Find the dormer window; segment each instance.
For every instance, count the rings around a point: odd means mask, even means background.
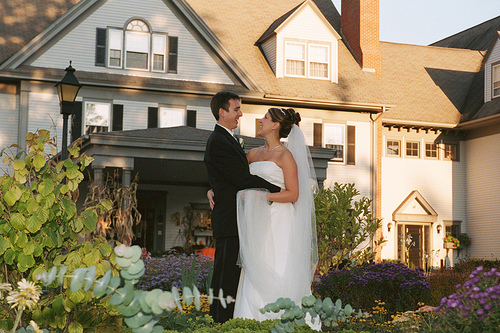
[[[285,42],[285,50],[286,76],[317,78],[329,79],[330,57],[330,49],[328,45],[317,44],[313,42]]]
[[[97,28],[96,45],[96,66],[105,66],[113,68],[119,68],[159,72],[177,73],[178,38],[174,36],[169,36],[165,33],[157,32],[153,32],[148,23],[140,19],[133,19],[127,23],[124,29],[112,28]]]
[[[500,96],[500,64],[496,64],[498,65],[493,66],[493,97],[495,97]]]

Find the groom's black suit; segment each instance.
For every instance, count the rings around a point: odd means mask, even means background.
[[[280,188],[255,175],[251,175],[245,153],[240,145],[232,135],[222,127],[217,125],[208,140],[204,157],[209,182],[214,194],[215,205],[211,215],[213,235],[216,240],[216,247],[214,265],[214,272],[211,286],[217,297],[219,288],[223,289],[225,295],[236,296],[240,272],[240,268],[236,265],[239,249],[236,207],[236,195],[239,190],[250,188],[265,188],[272,192],[279,192]],[[233,317],[234,303],[223,309],[219,302],[215,299],[209,311],[216,322],[224,322]]]

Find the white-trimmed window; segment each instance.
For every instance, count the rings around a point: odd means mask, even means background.
[[[425,158],[432,159],[438,159],[438,148],[436,143],[425,143]]]
[[[496,64],[498,65],[494,65],[492,69],[492,75],[493,95],[491,96],[495,97],[500,96],[500,64]]]
[[[106,132],[110,130],[111,118],[111,103],[103,102],[86,101],[85,103],[84,122],[85,134],[95,133],[102,132]]]
[[[443,150],[444,154],[443,159],[446,160],[457,161],[459,160],[458,153],[458,145],[456,144],[452,144],[447,143],[443,144]]]
[[[390,156],[399,157],[401,156],[401,151],[400,149],[401,145],[401,141],[399,140],[387,140],[386,143],[386,156]]]
[[[419,158],[420,156],[420,142],[416,141],[406,141],[406,156],[409,157]]]
[[[324,138],[324,144],[326,148],[330,148],[336,151],[335,155],[332,161],[337,162],[344,162],[345,140],[345,126],[340,124],[330,124],[327,123],[323,124]]]
[[[309,44],[309,76],[317,78],[329,78],[329,47],[326,45]]]
[[[325,44],[320,44],[300,42],[295,42],[287,41],[285,44],[285,76],[318,78],[327,79],[330,77],[330,46]]]
[[[106,29],[100,28],[97,29],[96,51],[96,65],[101,66],[106,66],[103,48],[107,49],[107,67],[143,70],[161,72],[177,73],[177,58],[178,54],[177,45],[177,37],[167,36],[167,33],[160,33],[152,32],[146,22],[138,19],[134,19],[129,22],[125,29],[107,28],[107,44],[106,41]]]
[[[305,43],[287,42],[285,44],[286,72],[286,75],[291,76],[304,76],[306,75],[305,71],[306,55],[305,56],[306,45]]]
[[[160,127],[165,128],[165,127],[186,126],[186,110],[182,108],[164,107],[160,107],[159,113],[159,117]]]

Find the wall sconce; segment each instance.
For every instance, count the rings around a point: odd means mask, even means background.
[[[393,226],[392,222],[389,222],[387,225],[388,232],[391,232],[392,226]]]
[[[437,228],[437,232],[439,235],[442,229],[442,225],[440,224],[438,224],[436,228]]]

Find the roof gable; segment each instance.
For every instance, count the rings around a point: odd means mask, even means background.
[[[393,213],[393,221],[412,221],[416,220],[420,221],[437,222],[437,213],[422,195],[416,190],[414,190],[408,195]]]
[[[228,85],[243,85],[254,91],[260,90],[256,83],[184,0],[147,0],[140,2],[129,0],[110,0],[106,1],[90,0],[82,0],[72,7],[68,6],[66,12],[55,20],[17,52],[0,65],[0,69],[12,70],[27,65],[38,68],[59,68],[72,59],[75,68],[81,71],[128,75],[178,80],[214,83]],[[153,72],[152,71],[130,70],[122,68],[99,67],[95,65],[96,28],[108,29],[113,28],[124,29],[127,21],[133,18],[138,18],[150,23],[152,33],[158,33],[179,38],[178,72],[174,74]],[[34,9],[43,7],[45,0],[33,0],[31,3]],[[125,51],[121,56],[125,59]]]

